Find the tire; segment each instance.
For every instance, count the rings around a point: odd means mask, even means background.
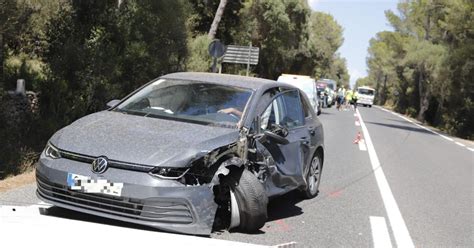
[[[373,105],[369,105],[369,108],[373,107],[371,106]]]
[[[266,222],[267,218],[267,211],[268,199],[263,184],[258,180],[254,174],[247,170],[243,170],[237,185],[233,188],[239,209],[240,219],[240,226],[237,228],[244,232],[251,233],[255,232],[262,228]]]
[[[315,153],[315,154],[311,162],[310,166],[306,175],[306,180],[307,184],[303,191],[302,189],[303,196],[304,198],[309,199],[313,198],[317,196],[319,192],[319,187],[321,179],[322,165],[322,161],[318,153]],[[312,180],[315,179],[314,181]]]

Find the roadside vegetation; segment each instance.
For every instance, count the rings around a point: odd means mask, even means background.
[[[0,179],[22,172],[33,165],[51,134],[62,127],[87,114],[104,109],[106,102],[112,99],[121,98],[144,83],[163,74],[178,71],[209,71],[211,60],[206,50],[211,39],[207,36],[220,1],[196,0],[115,0],[93,1],[67,0],[0,0]],[[275,79],[282,73],[302,74],[336,79],[347,86],[349,79],[345,61],[336,51],[343,43],[342,28],[331,15],[311,11],[305,0],[234,0],[227,3],[215,37],[225,44],[246,45],[250,44],[261,48],[259,65],[252,67],[252,74],[259,77]],[[5,91],[15,89],[15,81],[20,78],[26,80],[26,89],[37,94],[38,106],[33,108],[29,102],[21,105]],[[244,66],[223,64],[223,73],[238,74],[245,70]]]
[[[399,15],[387,10],[386,16],[394,31],[386,31],[378,33],[370,42],[367,61],[369,69],[368,77],[357,80],[357,85],[368,85],[376,88],[376,100],[378,104],[392,106],[396,111],[413,117],[421,121],[442,129],[447,132],[465,138],[474,139],[474,2],[470,0],[418,0],[416,1],[403,1],[398,4]]]

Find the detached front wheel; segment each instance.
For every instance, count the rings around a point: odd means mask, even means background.
[[[247,170],[243,170],[237,184],[231,188],[230,195],[231,201],[230,205],[231,211],[231,215],[230,228],[237,228],[244,232],[252,233],[263,227],[267,219],[267,211],[268,199],[263,185],[254,174]]]

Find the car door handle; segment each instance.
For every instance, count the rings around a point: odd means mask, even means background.
[[[305,145],[309,145],[310,142],[309,141],[308,137],[301,137],[300,139],[301,143]]]

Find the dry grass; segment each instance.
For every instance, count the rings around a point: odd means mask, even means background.
[[[40,153],[25,147],[19,149],[17,156],[8,159],[8,157],[5,162],[0,159],[3,163],[0,162],[0,182],[12,176],[19,175],[26,173],[30,171],[35,168],[35,165],[39,158]]]
[[[12,176],[0,181],[0,192],[4,192],[9,190],[14,189],[27,184],[34,183],[35,181],[35,172],[34,168],[31,168],[31,169],[22,174],[16,176]]]

